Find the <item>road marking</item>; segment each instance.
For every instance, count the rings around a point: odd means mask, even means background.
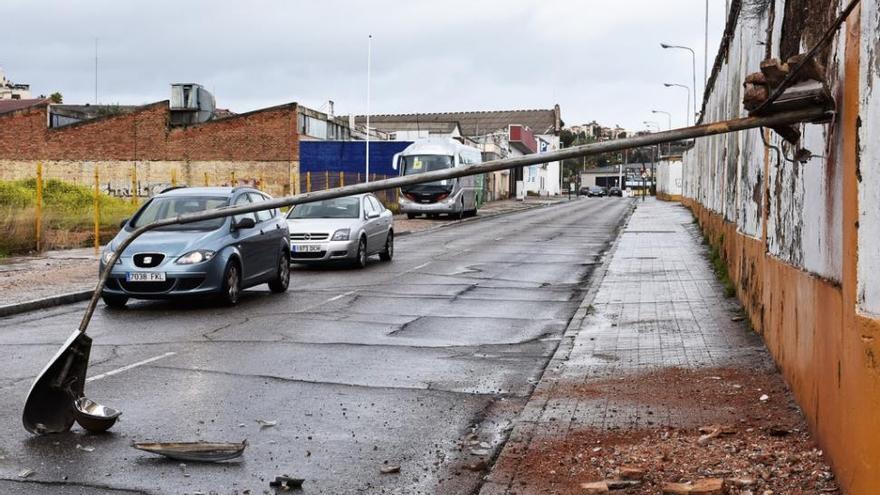
[[[161,355],[150,358],[104,373],[86,379],[86,382],[90,382],[118,374],[143,365],[151,363],[161,359],[175,355],[177,352],[167,352]]]
[[[355,293],[356,291],[357,290],[353,290],[336,296],[329,299],[319,304],[319,305],[331,302],[338,300]]]
[[[410,272],[423,268],[432,263],[430,261],[415,267],[410,270],[407,271],[407,273]]]

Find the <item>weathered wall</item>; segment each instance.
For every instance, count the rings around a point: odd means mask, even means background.
[[[299,145],[295,104],[285,105],[191,126],[170,127],[167,101],[144,106],[134,113],[105,117],[54,129],[47,128],[47,105],[42,105],[0,115],[0,180],[34,177],[37,162],[43,162],[44,175],[92,185],[95,162],[99,164],[102,188],[117,194],[130,194],[135,173],[139,196],[173,183],[203,185],[206,178],[209,185],[247,184],[258,185],[274,195],[287,194],[293,177],[298,171]]]
[[[702,139],[684,158],[684,203],[691,207],[708,236],[720,247],[754,328],[760,332],[791,386],[823,449],[828,453],[845,493],[874,494],[880,486],[880,372],[880,279],[873,275],[880,269],[880,184],[877,168],[880,157],[880,95],[872,94],[880,79],[880,0],[864,0],[819,58],[838,109],[834,122],[821,125],[805,124],[798,127],[804,136],[800,144],[813,154],[805,164],[791,161],[794,150],[768,129]],[[703,108],[706,122],[742,116],[741,89],[746,74],[758,70],[760,60],[768,56],[784,58],[812,47],[846,2],[826,0],[735,0]]]
[[[658,163],[656,170],[656,194],[658,199],[669,201],[680,201],[682,193],[682,161],[677,160],[664,160]]]

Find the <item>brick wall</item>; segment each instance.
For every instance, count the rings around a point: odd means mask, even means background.
[[[82,183],[92,183],[95,163],[109,183],[108,189],[121,192],[131,190],[131,177],[136,173],[140,193],[174,181],[182,184],[203,185],[207,176],[209,185],[226,185],[235,182],[241,184],[254,184],[261,181],[264,189],[275,195],[288,194],[292,176],[298,173],[299,151],[296,118],[296,103],[278,106],[206,123],[181,127],[171,127],[168,101],[143,106],[133,113],[104,117],[54,129],[47,128],[47,104],[0,115],[0,180],[33,177],[37,161],[43,162],[45,175]]]

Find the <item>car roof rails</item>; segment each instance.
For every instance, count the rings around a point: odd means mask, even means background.
[[[170,191],[178,189],[186,188],[188,186],[184,185],[180,185],[178,186],[172,186],[164,189],[159,192],[159,194],[163,194]]]

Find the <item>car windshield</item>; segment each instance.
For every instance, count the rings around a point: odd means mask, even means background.
[[[453,166],[453,157],[445,155],[413,155],[402,157],[403,164],[402,175],[409,175],[439,170],[447,169]]]
[[[330,218],[358,218],[360,214],[360,199],[356,197],[344,197],[298,205],[291,210],[288,216],[289,219]]]
[[[161,220],[175,217],[179,215],[205,211],[226,206],[229,198],[222,197],[166,196],[154,198],[148,202],[132,220],[131,226],[137,228]],[[214,230],[222,226],[226,219],[223,217],[215,219],[192,223],[162,227],[161,230]]]

